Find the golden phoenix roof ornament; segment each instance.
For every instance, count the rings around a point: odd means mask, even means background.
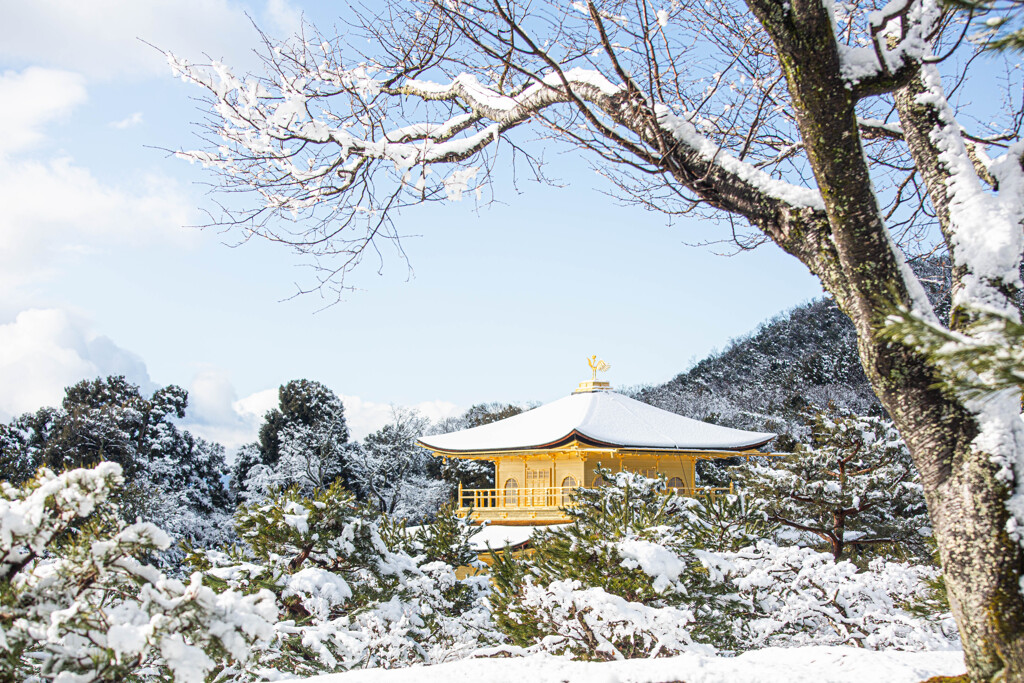
[[[604,372],[608,371],[612,366],[603,360],[598,360],[595,354],[588,359],[588,364],[592,371],[592,381],[597,381],[597,374],[599,371]]]

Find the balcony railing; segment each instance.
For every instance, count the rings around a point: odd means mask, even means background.
[[[544,487],[508,489],[463,489],[460,485],[458,497],[460,509],[489,510],[555,509],[569,507],[571,500],[570,494],[578,487]],[[718,495],[733,493],[733,488],[731,482],[729,487],[669,487],[683,495],[697,496],[708,495],[713,498]]]
[[[460,508],[488,509],[556,508],[568,506],[570,499],[570,493],[577,487],[539,487],[535,488],[518,488],[513,490],[501,489],[460,489]]]

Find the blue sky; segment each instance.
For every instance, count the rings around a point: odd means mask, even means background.
[[[252,437],[260,415],[275,401],[277,385],[298,376],[322,381],[342,396],[357,437],[385,422],[392,403],[418,407],[433,418],[456,413],[478,401],[553,401],[589,375],[584,359],[594,353],[612,363],[608,379],[619,386],[661,382],[784,309],[820,295],[820,286],[801,264],[771,245],[729,259],[683,243],[714,233],[715,226],[692,223],[667,226],[662,216],[619,205],[603,193],[609,187],[576,155],[559,155],[551,168],[567,187],[496,186],[497,204],[477,208],[471,200],[408,211],[399,218],[407,252],[414,274],[393,255],[360,268],[349,282],[359,289],[328,309],[317,295],[288,298],[310,275],[296,256],[262,242],[229,249],[218,232],[187,227],[203,222],[208,175],[161,150],[194,146],[195,89],[172,78],[159,53],[138,39],[199,59],[204,53],[246,67],[257,40],[246,15],[273,33],[289,32],[303,13],[316,20],[328,18],[330,3],[130,0],[38,0],[6,7],[0,40],[0,198],[6,209],[0,222],[0,419],[58,401],[66,384],[115,371],[149,387],[175,382],[190,389],[192,429],[232,446]]]

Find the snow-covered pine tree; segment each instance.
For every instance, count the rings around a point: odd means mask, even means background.
[[[258,441],[241,449],[232,469],[232,487],[241,501],[255,501],[267,496],[272,489],[284,489],[297,485],[307,493],[326,487],[337,480],[348,485],[349,435],[342,402],[334,392],[321,383],[305,379],[290,381],[279,387],[279,407],[267,412],[259,431]]]
[[[960,643],[948,604],[934,599],[933,585],[939,575],[937,567],[874,558],[863,568],[847,560],[835,561],[831,554],[804,547],[777,545],[768,540],[733,552],[705,553],[703,559],[712,579],[731,586],[730,599],[718,620],[720,639],[732,651],[775,646],[844,645],[871,649],[920,650],[959,649]]]
[[[482,569],[484,565],[478,558],[478,553],[470,541],[483,527],[472,523],[469,516],[459,516],[451,503],[442,506],[429,522],[412,528],[408,527],[405,519],[383,515],[378,521],[382,538],[391,551],[409,554],[426,576],[435,577],[437,593],[430,609],[421,616],[431,635],[429,639],[435,650],[447,648],[452,656],[480,645],[503,641],[503,637],[495,628],[487,599],[492,590],[489,576],[472,571],[462,580],[451,581],[459,568]]]
[[[721,607],[729,601],[729,586],[710,580],[701,555],[708,552],[734,549],[751,543],[765,532],[765,514],[736,495],[699,500],[667,492],[664,480],[651,479],[637,474],[599,469],[606,485],[574,492],[568,511],[575,523],[543,531],[534,537],[534,555],[520,559],[495,552],[492,574],[496,589],[492,601],[497,624],[515,645],[560,652],[587,659],[669,655],[691,647],[695,638],[710,642],[728,631],[719,627]]]
[[[204,551],[193,554],[188,561],[204,574],[206,583],[218,590],[255,591],[266,588],[275,594],[277,614],[273,636],[256,647],[257,666],[229,673],[229,681],[253,681],[284,674],[304,676],[359,667],[394,667],[441,661],[460,651],[476,648],[491,629],[489,614],[480,600],[487,589],[486,578],[455,579],[454,568],[442,562],[413,557],[399,548],[389,550],[379,531],[377,517],[337,483],[308,495],[296,486],[284,491],[273,491],[263,500],[242,505],[236,515],[237,532],[242,544],[227,551]]]
[[[811,410],[805,414],[807,434],[791,456],[775,457],[765,462],[755,460],[735,471],[736,480],[748,495],[760,499],[774,521],[824,543],[835,558],[872,549],[927,562],[931,557],[925,542],[929,524],[922,488],[908,450],[893,424],[884,418],[859,416],[833,407],[825,410]]]
[[[252,641],[269,636],[273,614],[272,596],[267,591],[253,591],[247,596],[231,590],[218,595],[202,585],[197,575],[188,584],[166,577],[143,559],[168,547],[171,539],[155,525],[144,522],[126,525],[118,515],[110,496],[124,483],[120,464],[104,461],[92,469],[74,469],[58,475],[45,468],[21,487],[0,482],[0,680],[126,680],[145,667],[164,680],[199,683],[214,669],[246,662]]]
[[[520,558],[495,553],[493,606],[496,623],[514,645],[532,651],[550,651],[585,659],[661,656],[684,650],[710,648],[734,652],[755,647],[821,643],[907,649],[956,647],[957,641],[950,614],[938,604],[924,605],[938,572],[934,567],[873,560],[866,569],[809,548],[781,547],[765,539],[774,527],[758,500],[736,495],[688,498],[663,494],[664,483],[631,474],[603,472],[609,486],[580,492],[571,511],[576,523],[535,536],[534,553]],[[917,611],[903,609],[911,602],[921,605]]]
[[[483,527],[473,523],[468,515],[458,515],[454,504],[448,503],[441,506],[430,522],[419,526],[410,531],[403,525],[405,544],[401,547],[410,554],[422,557],[427,562],[439,561],[454,567],[476,567],[480,565],[478,554],[471,542],[472,537],[481,531]]]
[[[138,518],[155,523],[179,541],[186,540],[196,545],[210,546],[225,542],[232,498],[220,479],[225,469],[224,448],[179,429],[175,421],[184,417],[188,399],[187,391],[171,384],[148,395],[121,375],[82,381],[67,388],[60,408],[44,407],[33,413],[22,415],[0,430],[0,462],[5,465],[3,472],[14,484],[26,481],[42,465],[57,470],[114,461],[123,468],[127,482],[112,492],[123,519],[132,521]],[[172,564],[181,556],[174,548],[161,554],[162,561]]]

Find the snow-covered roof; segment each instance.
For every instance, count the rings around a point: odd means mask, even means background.
[[[532,536],[542,529],[554,529],[568,526],[568,524],[522,526],[500,525],[491,524],[477,528],[474,534],[469,539],[470,546],[476,553],[485,553],[488,549],[499,550],[507,548],[515,549],[531,540]],[[411,536],[425,528],[420,526],[412,526],[405,529],[406,533]]]
[[[470,538],[470,544],[474,551],[482,553],[489,549],[498,550],[508,547],[515,548],[531,540],[532,536],[539,530],[557,528],[568,525],[538,526],[517,526],[489,525],[482,528]]]
[[[688,418],[660,409],[611,391],[594,391],[574,394],[516,416],[481,426],[446,434],[420,437],[419,444],[433,450],[448,453],[523,450],[558,447],[576,440],[588,445],[627,448],[678,450],[744,450],[761,446],[776,436],[772,433],[753,432],[720,426]]]

